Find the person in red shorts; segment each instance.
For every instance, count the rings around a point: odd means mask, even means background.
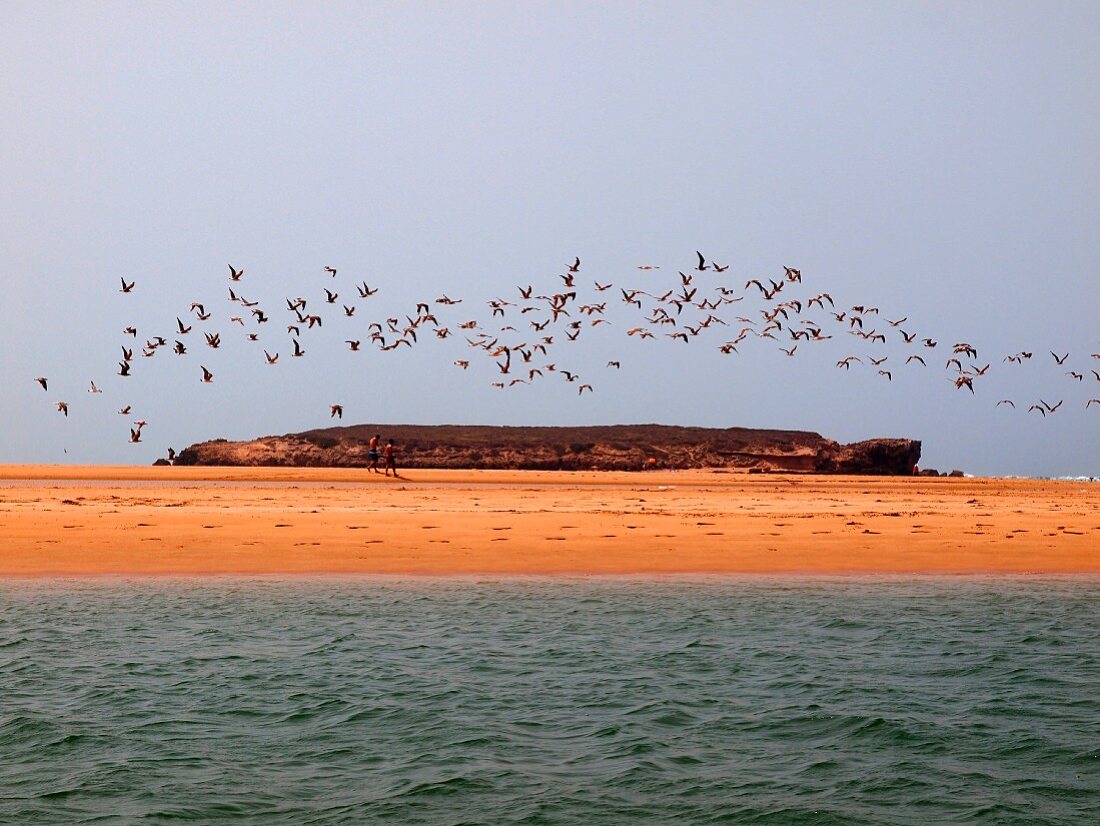
[[[395,451],[393,440],[389,438],[383,450],[384,470],[386,476],[390,476],[390,470],[393,469],[393,476],[396,478],[398,474],[396,469],[394,451]]]

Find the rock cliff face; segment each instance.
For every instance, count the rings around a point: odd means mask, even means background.
[[[368,439],[375,433],[394,439],[400,468],[584,470],[692,469],[696,468],[781,470],[824,473],[908,475],[920,459],[921,442],[907,439],[874,439],[844,446],[812,432],[761,430],[739,428],[719,429],[650,425],[628,425],[581,427],[424,426],[371,424],[320,429],[241,442],[230,442],[222,439],[196,444],[178,453],[175,465],[359,467],[368,465]]]

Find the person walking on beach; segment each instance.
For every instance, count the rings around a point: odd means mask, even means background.
[[[394,444],[392,439],[388,439],[383,451],[385,475],[390,476],[390,469],[392,468],[394,478],[398,476],[395,463],[394,450]]]
[[[368,470],[372,470],[376,473],[378,472],[377,467],[378,467],[379,453],[378,447],[380,438],[380,434],[375,434],[369,441],[369,463],[367,467]]]

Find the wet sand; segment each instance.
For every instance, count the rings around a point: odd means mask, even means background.
[[[1096,484],[1026,480],[837,477],[709,472],[585,473],[414,470],[397,480],[359,470],[259,468],[0,466],[0,576],[119,574],[269,574],[342,573],[401,574],[916,573],[1100,573],[1100,488]]]

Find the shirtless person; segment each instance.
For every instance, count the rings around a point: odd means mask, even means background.
[[[395,463],[394,450],[394,444],[392,439],[389,439],[383,450],[385,474],[388,477],[391,467],[393,470],[393,474],[395,478],[398,476]]]
[[[379,457],[378,447],[380,438],[380,434],[375,434],[369,441],[369,463],[367,467],[368,470],[373,470],[376,474]]]

